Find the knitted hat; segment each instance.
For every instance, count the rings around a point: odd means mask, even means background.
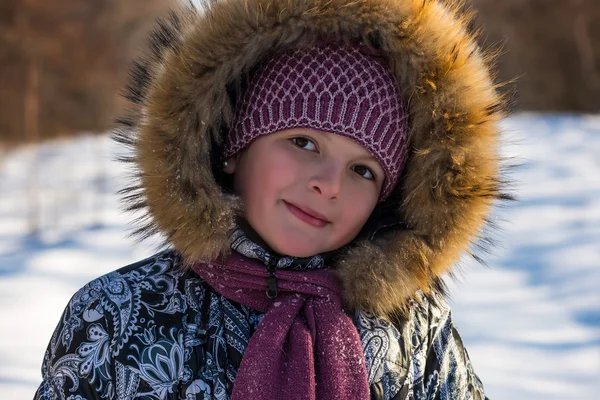
[[[234,124],[226,140],[223,158],[230,158],[259,137],[286,129],[304,127],[332,133],[350,138],[368,150],[378,161],[386,173],[380,199],[385,199],[397,183],[408,155],[408,126],[397,82],[391,73],[380,60],[356,47],[338,43],[328,43],[306,48],[298,48],[275,56],[266,61],[250,80],[248,87],[237,108]]]

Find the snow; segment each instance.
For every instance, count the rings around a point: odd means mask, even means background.
[[[520,114],[508,119],[504,126],[509,144],[503,152],[516,166],[509,174],[518,184],[510,190],[520,200],[504,206],[494,213],[493,219],[502,231],[494,234],[497,246],[487,258],[488,268],[465,257],[458,267],[457,280],[450,282],[451,300],[455,322],[464,339],[476,371],[482,380],[491,399],[595,399],[600,389],[600,178],[600,116],[563,116]],[[41,378],[40,368],[46,346],[69,298],[87,281],[152,254],[156,248],[155,242],[139,244],[127,237],[132,216],[120,213],[115,192],[124,186],[127,169],[111,159],[121,150],[105,136],[84,135],[78,138],[0,153],[0,311],[0,399],[31,399]],[[31,208],[38,209],[39,234],[30,236],[28,219]]]
[[[503,155],[519,166],[510,175],[518,184],[512,191],[519,200],[497,211],[493,216],[502,231],[496,238],[500,244],[488,259],[489,269],[465,259],[459,281],[450,285],[454,318],[466,344],[476,370],[485,384],[487,395],[494,399],[595,399],[600,388],[600,222],[600,116],[544,116],[523,114],[510,118],[505,125],[505,138],[509,143]]]

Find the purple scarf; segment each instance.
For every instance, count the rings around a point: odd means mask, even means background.
[[[229,299],[266,313],[248,344],[235,380],[231,400],[262,399],[311,400],[322,399],[369,399],[369,391],[364,357],[358,332],[351,320],[342,310],[339,283],[332,272],[326,269],[302,272],[298,271],[278,270],[276,274],[279,294],[275,300],[269,300],[265,294],[268,271],[262,263],[234,252],[222,263],[197,263],[193,269],[219,293]]]

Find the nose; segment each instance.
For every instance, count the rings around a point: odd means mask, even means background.
[[[338,199],[342,189],[343,175],[343,168],[332,162],[320,164],[312,176],[309,180],[309,185],[311,189],[317,192],[324,197],[328,199]]]

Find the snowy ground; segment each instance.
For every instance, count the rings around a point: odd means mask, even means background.
[[[498,237],[499,245],[488,259],[488,269],[465,259],[459,282],[451,284],[454,317],[465,341],[475,367],[492,399],[597,399],[600,392],[600,165],[600,116],[568,117],[517,115],[506,122],[507,138],[511,143],[505,154],[521,165],[511,176],[520,183],[513,191],[520,200],[498,211],[494,218],[503,231]],[[25,148],[0,155],[0,395],[0,399],[31,399],[41,378],[39,370],[45,348],[63,309],[72,294],[89,280],[150,254],[153,250],[153,244],[138,245],[126,237],[129,217],[119,213],[114,192],[123,185],[124,168],[109,159],[117,152],[107,137],[82,137],[73,140],[43,145],[39,148]],[[37,203],[39,235],[29,235],[29,211]],[[38,174],[31,166],[38,163]]]

